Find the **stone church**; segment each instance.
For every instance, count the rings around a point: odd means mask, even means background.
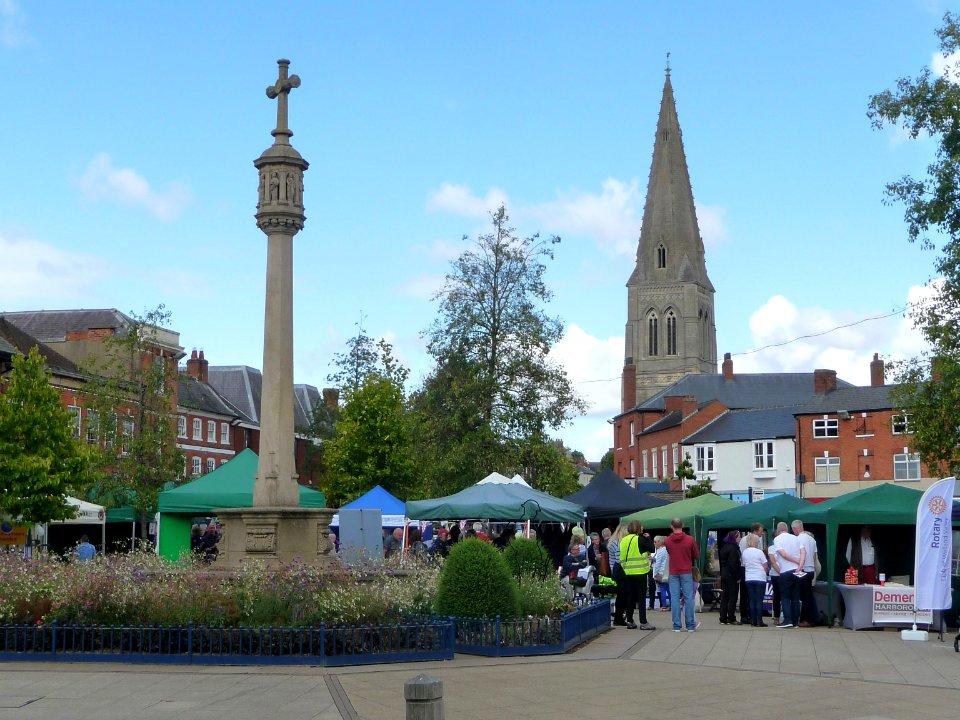
[[[628,296],[624,367],[622,375],[621,412],[625,412],[689,373],[717,373],[717,361],[714,290],[705,266],[704,247],[699,228],[670,75],[668,67],[663,89],[635,267],[627,283]]]

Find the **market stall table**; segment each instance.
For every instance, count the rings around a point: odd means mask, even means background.
[[[915,617],[912,610],[915,588],[909,586],[881,585],[853,585],[835,584],[835,588],[843,599],[844,611],[842,623],[843,627],[854,630],[889,625],[907,625],[916,622],[920,624],[931,624],[933,619],[931,611],[919,611]],[[903,598],[912,598],[909,602]]]

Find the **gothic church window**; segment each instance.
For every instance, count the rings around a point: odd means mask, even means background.
[[[677,320],[673,311],[668,311],[666,318],[666,355],[677,355]]]
[[[666,268],[666,249],[664,245],[660,244],[657,249],[657,267],[660,269]]]
[[[655,313],[651,313],[648,317],[648,356],[654,357],[658,355],[658,319]]]

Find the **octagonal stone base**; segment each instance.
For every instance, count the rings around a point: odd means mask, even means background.
[[[331,509],[292,507],[256,507],[246,508],[219,509],[215,511],[224,528],[219,546],[220,551],[216,564],[225,569],[236,569],[248,558],[263,561],[270,567],[298,560],[312,566],[333,569],[339,565],[330,536],[329,524],[335,512]]]

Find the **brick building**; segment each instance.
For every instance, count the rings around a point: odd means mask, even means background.
[[[891,386],[885,385],[883,363],[875,354],[871,366],[871,385],[863,387],[839,387],[828,390],[795,410],[798,478],[802,496],[809,498],[828,498],[883,482],[892,482],[926,490],[933,480],[927,468],[910,448],[912,429],[910,416],[896,408],[891,398]]]

